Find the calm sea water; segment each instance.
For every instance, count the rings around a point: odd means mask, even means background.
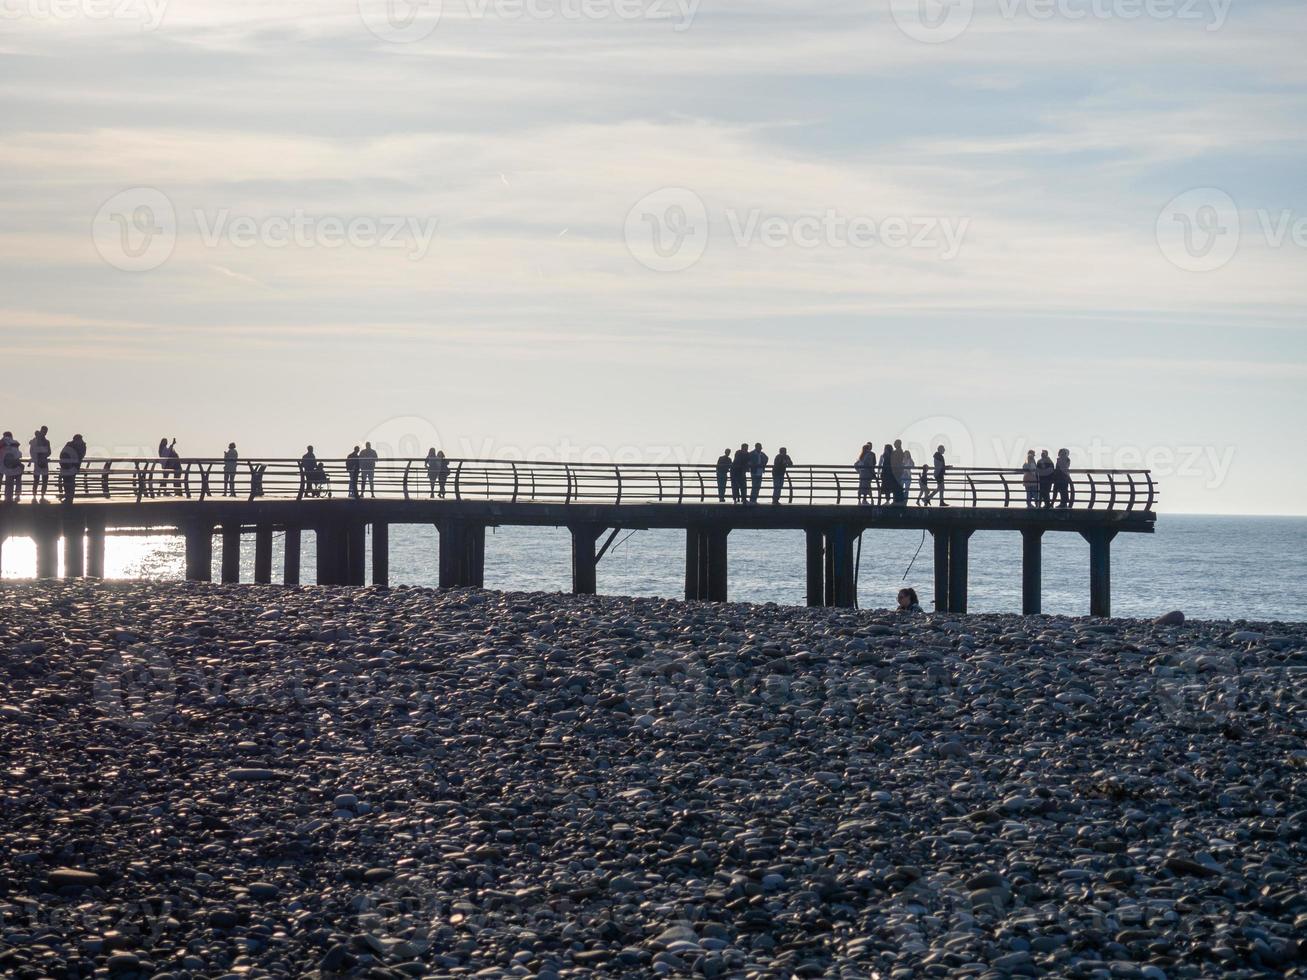
[[[1307,518],[1160,516],[1155,535],[1121,534],[1113,544],[1113,613],[1122,616],[1152,616],[1177,607],[1195,618],[1307,620]],[[729,593],[732,600],[800,604],[804,601],[804,539],[801,532],[734,531],[730,536]],[[569,535],[565,529],[506,527],[486,532],[486,586],[521,591],[567,591],[570,587]],[[670,597],[683,596],[684,532],[651,530],[622,535],[598,567],[601,593]],[[863,609],[889,606],[901,584],[914,585],[928,609],[933,591],[932,546],[919,532],[873,531],[863,537],[858,594]],[[1020,609],[1020,536],[1014,533],[978,532],[971,539],[969,606],[976,612],[1012,612]],[[1076,534],[1049,533],[1044,536],[1044,611],[1082,616],[1088,613],[1088,545]],[[162,537],[109,538],[105,570],[109,578],[180,579],[185,568],[180,538]],[[436,585],[437,535],[432,526],[394,527],[391,531],[391,584]],[[30,577],[35,567],[31,542],[14,538],[3,546],[3,577]],[[243,543],[242,579],[253,577],[253,541],[248,535]],[[313,535],[303,540],[303,567],[310,576],[314,557]],[[274,576],[280,572],[280,536],[274,541]]]

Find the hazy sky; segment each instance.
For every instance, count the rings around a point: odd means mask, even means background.
[[[1164,510],[1307,514],[1307,460],[1300,433],[1307,411],[1307,6],[1231,0],[964,0],[809,2],[690,0],[444,0],[443,4],[197,0],[0,0],[0,392],[0,426],[24,437],[45,422],[59,443],[77,428],[98,451],[138,452],[171,435],[185,456],[214,455],[233,438],[246,454],[340,454],[367,437],[396,453],[438,442],[454,455],[713,459],[729,443],[786,444],[797,462],[850,462],[863,440],[949,441],[955,462],[1015,464],[1026,447],[1070,447],[1079,465],[1151,466],[1163,482]]]

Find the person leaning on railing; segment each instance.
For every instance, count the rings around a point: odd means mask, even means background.
[[[81,465],[82,457],[76,441],[79,437],[67,442],[61,450],[59,458],[60,478],[60,485],[63,502],[70,505],[74,501],[76,486],[76,478]]]
[[[1063,448],[1058,451],[1053,477],[1053,496],[1059,499],[1058,509],[1066,509],[1070,507],[1070,491],[1071,487],[1069,450]]]

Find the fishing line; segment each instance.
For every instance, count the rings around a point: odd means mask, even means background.
[[[923,529],[921,542],[919,544],[918,548],[904,573],[901,581],[906,580],[909,573],[921,551],[926,537],[926,530]]]

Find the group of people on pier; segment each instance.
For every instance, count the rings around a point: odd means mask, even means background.
[[[760,443],[755,443],[752,451],[746,442],[733,455],[728,447],[716,462],[716,473],[719,501],[725,503],[728,483],[733,503],[745,505],[757,505],[763,480],[770,461],[772,481],[772,504],[779,504],[785,481],[786,472],[794,464],[785,447],[781,446],[774,460],[770,459]]]
[[[50,468],[53,454],[47,426],[40,426],[28,443],[28,455],[24,457],[21,445],[7,429],[0,438],[0,478],[3,482],[5,503],[20,503],[23,495],[23,478],[30,468],[31,501],[44,503],[48,501]],[[75,494],[76,478],[87,452],[87,446],[80,432],[65,443],[57,458],[58,474],[57,494],[65,502],[71,503]]]
[[[873,442],[864,443],[853,465],[858,475],[858,501],[859,505],[888,504],[904,506],[909,502],[914,479],[917,479],[918,491],[916,501],[920,506],[930,506],[938,497],[938,505],[942,507],[950,506],[945,502],[945,475],[947,468],[944,445],[938,446],[929,465],[923,464],[918,472],[911,450],[903,446],[901,440],[896,440],[891,444],[886,444],[878,458]]]

